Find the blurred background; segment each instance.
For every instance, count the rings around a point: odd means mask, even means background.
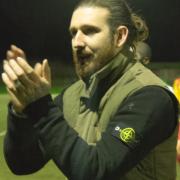
[[[72,11],[78,0],[33,0],[29,1],[21,0],[0,0],[0,58],[3,58],[8,46],[13,43],[25,49],[29,56],[34,57],[51,57],[52,59],[61,60],[69,63],[71,60],[71,56],[70,39],[68,29]],[[148,1],[140,0],[128,0],[132,8],[146,20],[150,30],[150,36],[147,42],[152,48],[153,53],[152,62],[177,62],[180,58],[180,7],[180,0],[152,0]]]
[[[0,72],[2,72],[2,62],[6,55],[6,51],[11,46],[9,45],[14,44],[21,48],[26,52],[28,61],[33,65],[36,61],[40,61],[44,58],[48,58],[52,69],[53,85],[52,93],[58,93],[62,88],[76,79],[73,67],[69,32],[68,31],[71,14],[75,5],[80,0],[0,0]],[[143,17],[146,21],[150,31],[150,35],[147,42],[152,49],[152,59],[149,68],[162,78],[166,82],[171,86],[175,78],[180,77],[180,0],[128,0],[132,8],[135,12]],[[5,92],[5,89],[0,78],[0,162],[0,180],[35,180],[64,179],[64,176],[60,173],[52,162],[48,163],[46,167],[36,174],[28,176],[14,176],[9,170],[3,158],[3,149],[2,145],[6,127],[6,119],[8,98]],[[180,179],[180,167],[178,164],[178,179]]]
[[[58,75],[63,77],[70,73],[70,77],[73,70],[71,69],[66,70],[66,66],[69,69],[72,65],[71,59],[72,59],[70,42],[70,38],[68,30],[71,14],[74,7],[79,0],[33,0],[29,1],[21,0],[0,0],[0,61],[5,57],[5,51],[9,48],[10,44],[14,44],[24,49],[27,54],[29,61],[35,60],[38,61],[44,58],[48,58],[51,64],[53,71],[53,75],[54,79]],[[152,0],[148,1],[140,0],[128,0],[133,10],[144,18],[149,26],[150,34],[149,38],[146,42],[152,47],[152,60],[150,66],[159,75],[169,83],[176,77],[179,72],[180,52],[180,0]],[[171,69],[176,69],[173,73]],[[162,68],[162,72],[158,71]]]

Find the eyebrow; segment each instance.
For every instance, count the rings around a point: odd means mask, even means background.
[[[96,30],[100,30],[100,28],[94,25],[85,24],[81,26],[81,29],[90,28],[95,28]],[[69,32],[73,32],[71,31],[78,29],[75,27],[69,27]]]

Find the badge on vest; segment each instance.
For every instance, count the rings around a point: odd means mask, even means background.
[[[113,136],[119,139],[124,143],[130,147],[131,148],[133,148],[139,144],[140,140],[140,139],[137,134],[135,130],[136,129],[134,129],[131,127],[126,127],[121,124],[119,125],[117,125],[114,129],[112,133]]]

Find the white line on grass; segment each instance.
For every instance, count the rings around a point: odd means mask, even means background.
[[[6,133],[6,131],[2,131],[1,133],[0,131],[0,137],[4,136]]]

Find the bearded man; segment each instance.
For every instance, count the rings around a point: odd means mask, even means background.
[[[53,100],[49,92],[51,85],[50,70],[47,59],[42,64],[38,63],[34,69],[22,58],[17,56],[19,49],[12,47],[7,54],[9,60],[4,62],[4,72],[2,76],[3,81],[7,87],[11,100],[9,108],[7,134],[4,143],[5,158],[10,169],[16,174],[28,174],[39,171],[51,158],[68,179],[75,180],[100,180],[111,179],[134,180],[148,180],[152,179],[165,180],[175,179],[176,173],[176,152],[177,130],[177,102],[174,96],[168,89],[166,84],[140,63],[136,61],[134,43],[146,39],[148,34],[147,27],[139,17],[133,13],[125,1],[121,0],[82,0],[73,12],[69,29],[72,39],[73,56],[75,67],[79,80],[67,88]]]

